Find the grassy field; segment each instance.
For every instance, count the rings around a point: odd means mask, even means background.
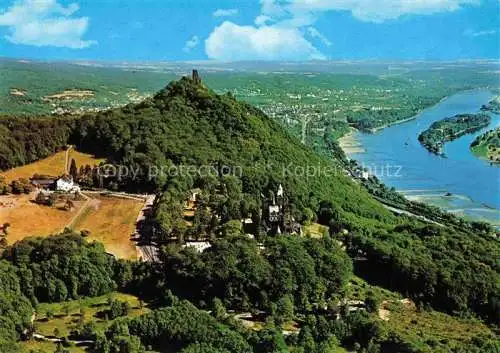
[[[21,352],[24,353],[40,352],[49,353],[55,352],[57,348],[57,343],[39,341],[33,340],[28,341],[20,343]],[[73,347],[64,347],[70,353],[83,353],[88,352],[82,347],[71,346]]]
[[[53,336],[55,327],[59,330],[59,337],[63,337],[69,335],[70,331],[77,328],[80,323],[94,322],[97,328],[105,329],[113,320],[105,320],[104,315],[109,308],[108,301],[112,299],[127,302],[130,306],[129,317],[135,317],[145,313],[148,309],[144,306],[142,309],[138,298],[134,296],[116,292],[104,296],[92,298],[88,298],[60,303],[40,304],[37,310],[37,317],[35,323],[37,333],[47,336]],[[52,314],[52,318],[47,318],[48,311]],[[83,312],[83,319],[80,318]]]
[[[473,319],[464,319],[452,316],[435,311],[431,311],[417,310],[414,305],[397,302],[391,302],[385,306],[389,312],[388,320],[384,322],[384,325],[389,331],[394,332],[399,336],[428,352],[434,352],[436,347],[445,348],[452,348],[461,344],[469,344],[473,339],[481,337],[487,337],[491,338],[495,337],[495,333],[487,326],[481,322]]]
[[[70,212],[63,209],[64,203],[60,202],[52,207],[37,204],[32,202],[36,197],[36,192],[31,194],[0,196],[0,219],[2,223],[7,222],[11,224],[7,238],[9,245],[28,236],[45,236],[61,232],[76,214],[82,206],[83,202],[74,202],[75,206]]]
[[[7,182],[22,178],[29,179],[35,174],[40,174],[54,176],[60,176],[66,172],[66,151],[61,151],[51,156],[36,162],[9,170],[0,174],[0,176],[4,176]],[[78,168],[88,164],[91,166],[98,165],[105,160],[95,158],[91,155],[79,152],[73,149],[69,150],[69,161],[74,158]]]
[[[71,330],[77,329],[81,325],[90,322],[94,322],[96,328],[100,330],[105,330],[114,320],[105,320],[105,314],[109,308],[109,301],[113,299],[128,303],[131,309],[129,310],[128,317],[136,317],[147,312],[148,308],[140,303],[137,297],[129,295],[115,292],[104,296],[93,298],[88,298],[60,303],[46,304],[39,305],[35,322],[36,333],[49,337],[54,336],[54,332],[57,328],[58,334],[57,338],[62,338],[68,336]],[[28,353],[32,350],[41,350],[48,353],[54,352],[58,344],[47,342],[37,342],[35,339],[21,344],[22,351]],[[67,348],[70,353],[81,353],[86,352],[84,348],[74,346]],[[51,313],[50,318],[47,317],[47,313]]]
[[[326,234],[328,234],[329,228],[326,226],[321,225],[317,223],[313,223],[304,227],[304,233],[306,236],[309,235],[313,238],[320,238],[324,236]]]
[[[71,228],[78,231],[85,230],[89,230],[91,233],[88,240],[95,240],[103,243],[107,251],[113,254],[119,258],[132,259],[136,259],[137,255],[134,242],[129,239],[134,234],[137,217],[145,202],[136,200],[93,195],[88,208],[83,211],[77,218]]]
[[[483,337],[496,337],[497,333],[480,321],[472,318],[461,318],[431,310],[421,310],[410,300],[395,292],[392,292],[377,286],[371,285],[358,277],[354,277],[350,282],[348,296],[349,300],[364,301],[370,294],[378,299],[380,304],[378,313],[373,314],[378,316],[386,332],[403,338],[405,342],[410,342],[414,347],[418,347],[423,352],[441,352],[448,348],[470,343],[473,339]]]
[[[364,301],[369,294],[373,294],[374,296],[383,300],[389,300],[396,301],[404,298],[402,296],[394,292],[392,292],[381,287],[371,285],[362,279],[354,275],[349,284],[349,291],[347,296],[349,300]]]
[[[63,209],[64,203],[58,203],[52,207],[37,204],[32,201],[36,199],[36,193],[32,193],[28,195],[16,195],[0,196],[0,220],[11,224],[7,239],[10,244],[31,235],[45,236],[61,232],[71,221],[73,217],[75,217],[85,202],[75,202],[75,206],[70,212]],[[66,151],[61,151],[45,159],[20,167],[9,170],[0,174],[5,178],[7,182],[22,178],[27,179],[31,178],[34,174],[41,174],[54,176],[58,176],[64,174],[66,169]],[[75,159],[77,166],[90,164],[92,166],[97,165],[103,161],[102,159],[96,159],[92,155],[86,154],[70,149],[68,152],[69,160]]]

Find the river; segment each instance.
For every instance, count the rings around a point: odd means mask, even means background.
[[[387,185],[395,188],[411,199],[439,206],[447,210],[471,219],[488,221],[496,225],[500,225],[500,189],[499,185],[500,167],[491,165],[486,161],[476,158],[471,152],[469,146],[476,137],[484,132],[500,125],[500,116],[492,114],[492,123],[487,127],[473,134],[465,135],[456,140],[446,144],[444,150],[446,158],[429,153],[418,141],[418,135],[436,121],[462,113],[478,113],[482,105],[488,103],[494,96],[491,92],[484,90],[475,90],[456,94],[442,101],[435,106],[423,111],[414,120],[389,127],[373,134],[357,132],[353,136],[365,151],[347,152],[349,157],[356,160]]]

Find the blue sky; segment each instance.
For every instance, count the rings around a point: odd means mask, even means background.
[[[48,59],[77,59],[123,61],[254,60],[368,59],[413,59],[444,60],[485,58],[499,59],[499,32],[500,0],[249,0],[232,1],[220,0],[0,0],[0,56]]]

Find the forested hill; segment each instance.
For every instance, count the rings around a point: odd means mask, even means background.
[[[155,207],[155,217],[170,236],[181,238],[217,237],[226,234],[231,222],[250,216],[257,225],[256,237],[266,234],[265,220],[260,217],[265,201],[273,198],[279,184],[283,185],[286,194],[288,212],[291,218],[304,224],[312,220],[330,226],[331,234],[344,241],[353,257],[364,253],[364,266],[359,268],[360,274],[406,294],[418,301],[449,312],[472,311],[488,319],[497,320],[499,311],[498,263],[494,254],[500,250],[499,242],[487,235],[489,228],[464,222],[456,228],[427,225],[409,217],[392,215],[360,186],[352,181],[328,159],[319,156],[289,135],[277,124],[260,111],[227,95],[217,95],[202,84],[187,77],[170,84],[153,97],[140,104],[83,117],[75,130],[74,143],[85,150],[109,158],[112,162],[147,169],[151,166],[212,166],[217,169],[227,166],[233,171],[241,167],[242,172],[229,176],[210,177],[203,175],[184,173],[166,178],[155,178],[150,181],[145,174],[137,180],[123,179],[121,187],[138,188],[146,187],[164,191]],[[206,197],[206,208],[195,216],[196,223],[186,230],[182,215],[185,201],[192,187],[201,188]],[[345,239],[339,234],[345,230],[350,233]]]
[[[299,222],[302,227],[314,221],[330,227],[330,236],[343,243],[347,252],[355,260],[354,269],[358,275],[408,296],[422,307],[429,306],[450,313],[471,314],[496,324],[500,315],[499,242],[491,236],[491,229],[484,225],[461,221],[457,227],[432,225],[407,216],[395,216],[369,195],[362,186],[351,180],[333,160],[320,156],[293,137],[259,110],[238,101],[230,95],[218,95],[196,80],[185,78],[170,84],[152,97],[138,104],[80,117],[69,124],[62,118],[59,126],[67,132],[68,141],[80,149],[142,173],[107,180],[108,187],[159,193],[159,197],[154,207],[154,216],[167,237],[179,239],[215,239],[241,235],[240,220],[250,218],[255,226],[253,244],[269,241],[266,207],[275,197],[280,183],[284,188],[287,227]],[[302,293],[295,284],[302,281],[301,270],[278,271],[282,279],[260,273],[248,283],[239,281],[242,271],[238,270],[238,275],[221,275],[220,283],[225,283],[228,293],[235,293],[233,288],[240,288],[236,295],[227,294],[226,302],[242,309],[266,307],[257,293],[270,292],[268,283],[278,281],[290,287],[289,293],[299,313],[305,313],[308,305],[298,305],[313,292],[319,298],[328,294],[328,284],[308,285]],[[192,292],[201,296],[214,292],[210,276],[205,277],[196,272],[200,261],[190,259],[190,254],[166,253],[164,274],[169,272],[179,282],[201,289]],[[0,134],[3,123],[4,135],[19,142],[15,154],[19,161],[32,160],[34,155],[44,156],[54,143],[50,134],[42,133],[34,146],[29,140],[29,134],[18,133],[0,119]],[[192,188],[201,189],[201,199],[190,226],[183,219],[185,203]],[[332,259],[315,248],[310,258]],[[156,170],[163,168],[167,175],[159,175]],[[280,246],[276,253],[287,254]],[[214,260],[207,255],[207,264]],[[207,174],[207,168],[217,171]],[[150,169],[156,171],[151,179]],[[206,301],[212,298],[193,298]],[[243,264],[254,264],[252,259]],[[327,273],[324,278],[335,277]],[[166,239],[154,239],[160,243]]]
[[[291,198],[290,203],[294,205],[298,220],[302,217],[306,208],[316,210],[321,200],[330,200],[347,212],[365,218],[369,221],[380,220],[390,223],[395,222],[394,218],[376,202],[359,186],[346,177],[341,168],[337,168],[331,161],[320,157],[289,134],[279,125],[257,109],[245,103],[239,102],[230,95],[217,95],[202,84],[198,84],[186,77],[179,81],[173,82],[154,96],[140,104],[83,117],[76,129],[75,143],[84,150],[107,158],[112,162],[140,168],[146,174],[151,164],[159,167],[177,165],[213,167],[217,169],[228,167],[241,177],[243,192],[259,197],[260,193],[275,188],[281,183]],[[134,188],[146,186],[161,189],[167,184],[166,178],[156,178],[150,184],[146,175],[132,183]],[[124,183],[132,182],[126,179]]]

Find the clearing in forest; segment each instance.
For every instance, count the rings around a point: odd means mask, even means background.
[[[36,192],[29,194],[0,196],[0,223],[9,223],[7,238],[8,244],[12,244],[29,236],[46,236],[58,233],[62,231],[83,205],[84,201],[74,201],[74,207],[70,210],[65,210],[64,207],[65,202],[59,202],[51,207],[35,203],[36,196]]]
[[[90,231],[89,241],[95,240],[104,244],[106,251],[114,255],[118,258],[131,259],[136,259],[137,255],[135,243],[131,238],[135,231],[137,217],[144,205],[144,201],[132,199],[107,196],[102,196],[94,194],[88,196],[92,198],[88,205],[78,216],[70,227],[76,231],[86,230]]]
[[[89,154],[79,152],[71,148],[69,151],[60,151],[51,156],[33,163],[23,166],[11,169],[5,172],[0,172],[0,176],[4,176],[7,182],[8,182],[22,178],[26,179],[30,179],[34,174],[56,176],[60,176],[66,172],[66,164],[71,162],[72,159],[75,159],[77,167],[89,165],[91,166],[98,165],[102,162],[104,162],[104,159],[99,159]]]

